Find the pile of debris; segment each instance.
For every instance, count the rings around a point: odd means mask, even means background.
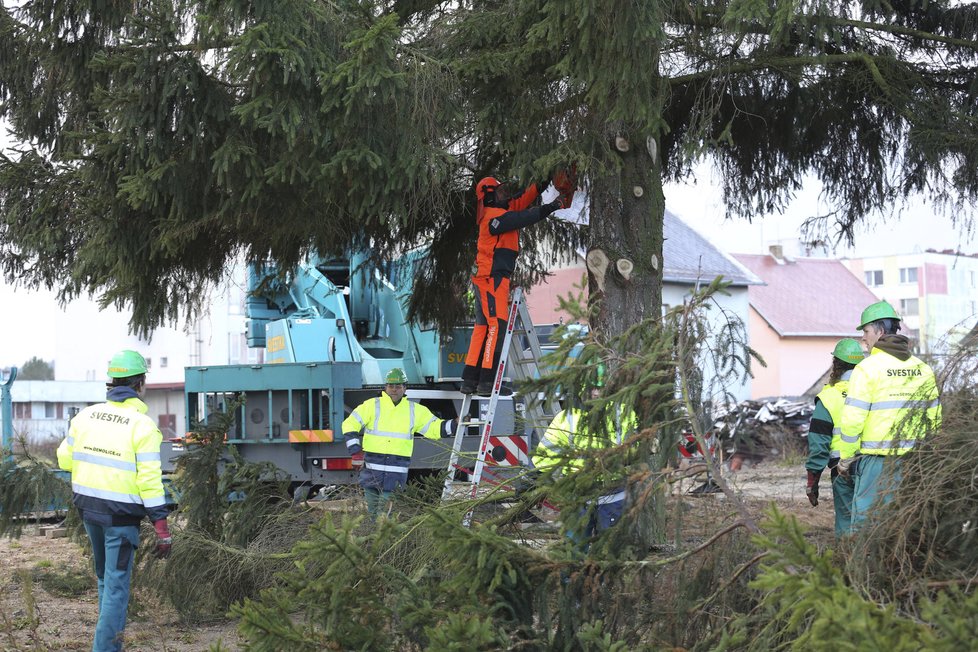
[[[754,461],[773,458],[784,459],[807,455],[807,437],[810,420],[814,409],[814,402],[807,398],[796,399],[779,398],[771,400],[747,400],[717,414],[714,424],[714,432],[720,439],[726,456],[737,456]]]

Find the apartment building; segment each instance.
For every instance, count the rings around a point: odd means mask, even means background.
[[[105,400],[106,363],[119,349],[133,349],[144,355],[149,369],[145,398],[149,413],[166,437],[179,436],[186,432],[184,386],[184,369],[188,366],[208,366],[230,364],[255,364],[263,362],[263,350],[247,348],[245,329],[245,306],[246,292],[244,266],[240,262],[230,270],[227,279],[215,288],[205,305],[203,314],[192,320],[182,318],[175,324],[158,328],[146,337],[130,333],[129,314],[113,307],[101,308],[94,299],[80,298],[57,310],[52,319],[55,381],[16,381],[12,388],[15,429],[37,438],[63,436],[69,418],[77,408]],[[5,352],[0,365],[8,366],[23,363],[13,352]],[[23,329],[32,328],[25,320]]]
[[[105,399],[105,389],[104,382],[88,381],[58,381],[16,380],[11,387],[11,401],[12,433],[15,438],[25,438],[29,441],[36,442],[62,439],[66,435],[69,419],[82,409]],[[9,370],[1,374],[5,377],[9,377]]]
[[[734,258],[765,282],[749,288],[750,315],[748,321],[751,345],[765,360],[766,366],[755,365],[751,399],[781,396],[803,396],[831,367],[831,352],[842,337],[858,338],[858,320],[863,308],[877,299],[839,260],[819,258],[793,258],[785,256],[780,246],[773,246],[770,255],[734,254]]]
[[[891,303],[903,319],[904,332],[914,341],[918,353],[942,355],[974,328],[978,320],[978,254],[963,254],[949,250],[939,251],[929,249],[923,252],[842,260],[849,268],[877,297]]]

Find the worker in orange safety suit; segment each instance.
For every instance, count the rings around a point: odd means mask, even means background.
[[[476,270],[472,280],[477,296],[476,320],[463,371],[461,393],[488,396],[492,391],[509,314],[510,279],[515,269],[519,248],[519,230],[541,221],[559,209],[569,207],[574,190],[565,173],[556,177],[561,196],[549,203],[530,207],[540,194],[541,184],[532,184],[517,196],[510,197],[508,189],[493,177],[485,177],[476,184],[478,238],[476,264]]]

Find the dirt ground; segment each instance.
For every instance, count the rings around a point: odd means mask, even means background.
[[[28,532],[18,539],[0,539],[0,558],[3,570],[0,574],[0,650],[90,650],[92,634],[97,617],[97,595],[90,563],[77,544],[66,538],[49,539],[34,532]],[[126,649],[131,652],[147,651],[183,652],[204,651],[219,642],[222,650],[238,650],[243,643],[237,634],[235,621],[224,621],[210,624],[182,625],[172,608],[156,603],[146,591],[134,594],[126,634]],[[804,492],[804,471],[801,464],[789,465],[769,462],[724,475],[732,488],[747,498],[752,512],[758,513],[772,501],[808,526],[813,537],[831,541],[833,516],[830,483],[824,483],[822,503],[817,509],[810,506]],[[703,483],[703,474],[679,482],[673,489],[691,509],[709,502],[715,509],[728,499],[721,494],[694,495],[687,492]]]
[[[0,650],[90,650],[98,611],[95,578],[90,565],[80,546],[67,538],[50,539],[28,530],[18,539],[0,538],[0,555],[3,571],[0,575]],[[126,651],[145,651],[187,652],[207,650],[218,641],[228,650],[238,649],[240,643],[234,623],[227,621],[211,624],[186,626],[181,624],[174,610],[158,603],[145,591],[135,592],[130,605],[130,615],[126,631]]]

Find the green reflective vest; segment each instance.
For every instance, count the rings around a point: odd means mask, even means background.
[[[927,431],[940,425],[941,409],[934,373],[929,366],[914,355],[903,361],[875,347],[869,356],[854,368],[841,418],[840,451],[842,459],[853,457],[856,453],[878,455],[902,455],[909,451]]]

